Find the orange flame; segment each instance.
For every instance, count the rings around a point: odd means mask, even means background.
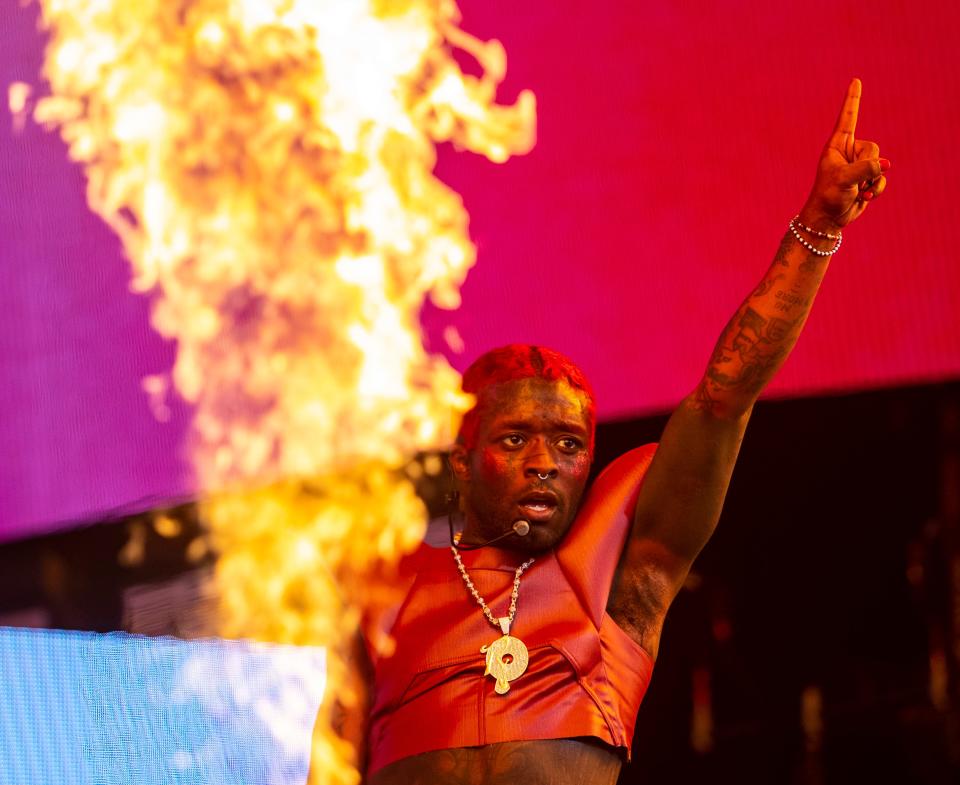
[[[60,130],[72,158],[86,167],[89,204],[118,232],[134,270],[134,289],[154,296],[153,325],[178,345],[172,386],[195,407],[192,455],[200,488],[215,493],[204,508],[216,552],[224,634],[330,647],[329,676],[343,675],[340,648],[356,629],[363,574],[414,547],[423,534],[424,509],[399,469],[417,452],[446,445],[468,400],[459,392],[459,378],[443,359],[424,352],[417,317],[425,297],[442,307],[458,307],[458,288],[475,259],[461,198],[433,176],[436,143],[448,141],[499,162],[532,148],[535,99],[525,91],[513,106],[496,106],[495,91],[506,70],[501,44],[479,41],[458,29],[459,13],[453,0],[142,0],[42,0],[44,21],[51,34],[44,68],[52,94],[37,103],[34,119]],[[317,782],[356,782],[350,753],[319,718],[313,770]],[[453,58],[453,49],[467,50],[483,66],[482,77],[464,75]],[[146,380],[154,411],[163,412],[164,379]]]

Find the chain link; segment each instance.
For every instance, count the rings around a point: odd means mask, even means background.
[[[493,614],[471,580],[463,564],[457,548],[451,544],[451,551],[464,582],[468,590],[482,610],[488,621],[497,629],[501,629],[499,621]],[[515,572],[508,616],[508,626],[512,624],[517,610],[517,602],[521,577],[524,572],[536,559],[531,558],[519,566]]]

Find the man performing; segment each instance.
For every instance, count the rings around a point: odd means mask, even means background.
[[[631,744],[637,711],[650,679],[665,615],[694,561],[717,523],[744,431],[757,397],[785,360],[800,333],[831,256],[841,245],[841,231],[884,191],[889,164],[874,143],[854,139],[861,87],[856,78],[850,85],[835,128],[823,150],[811,195],[791,224],[768,271],[722,332],[702,380],[671,416],[658,447],[647,445],[622,456],[603,472],[581,502],[592,460],[595,419],[594,397],[585,376],[561,354],[534,346],[509,346],[483,355],[464,375],[464,389],[477,395],[475,408],[466,416],[449,460],[458,490],[464,528],[451,548],[421,547],[407,562],[411,583],[403,602],[380,625],[395,641],[392,651],[373,652],[374,685],[367,737],[368,781],[373,785],[541,783],[596,785],[615,783]]]

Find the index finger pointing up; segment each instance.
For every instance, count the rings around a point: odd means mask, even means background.
[[[837,121],[833,136],[833,142],[842,148],[848,140],[846,137],[853,138],[856,126],[862,87],[859,78],[854,78],[851,82]]]

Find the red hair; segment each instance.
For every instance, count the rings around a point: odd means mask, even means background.
[[[483,406],[484,392],[495,385],[506,382],[530,378],[538,378],[550,381],[564,381],[583,395],[586,415],[589,422],[589,449],[592,454],[594,445],[596,405],[593,390],[583,371],[566,356],[552,349],[526,344],[512,344],[490,350],[475,360],[464,373],[462,381],[462,391],[476,395],[476,404],[464,416],[457,439],[469,449],[475,447]]]

